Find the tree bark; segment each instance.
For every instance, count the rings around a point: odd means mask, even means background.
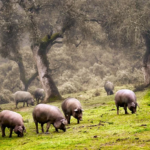
[[[144,34],[143,35],[145,42],[146,47],[146,51],[143,59],[143,70],[144,78],[144,82],[146,86],[150,85],[150,31]]]
[[[40,46],[34,46],[32,49],[34,58],[37,65],[39,75],[41,83],[42,83],[44,90],[46,94],[46,96],[44,100],[45,103],[50,101],[52,99],[61,99],[61,96],[51,76],[48,71],[49,69],[49,63],[48,63],[46,50],[42,50],[41,51]]]
[[[38,72],[36,72],[28,79],[26,79],[25,73],[25,69],[22,61],[16,61],[16,62],[18,65],[19,70],[20,74],[20,79],[22,82],[23,86],[22,90],[25,91],[27,91],[29,86],[34,79],[38,76]]]
[[[147,87],[150,83],[150,51],[148,50],[147,50],[144,56],[143,63],[143,67],[144,81],[144,82]]]
[[[17,63],[20,75],[20,79],[23,85],[23,86],[21,90],[26,91],[27,91],[31,83],[38,75],[38,73],[37,69],[35,73],[31,75],[31,77],[27,79],[26,77],[26,73],[22,58],[23,57],[19,54],[21,53],[17,53],[17,54],[14,55],[16,56],[8,56],[8,60],[9,59],[16,62]]]
[[[26,84],[24,84],[24,91],[27,91],[32,81],[38,76],[38,72],[35,72],[26,82]]]

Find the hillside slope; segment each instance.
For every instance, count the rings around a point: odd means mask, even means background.
[[[150,117],[149,113],[150,105],[149,99],[150,97],[150,91],[138,92],[136,93],[137,99],[141,109],[137,109],[137,114],[131,114],[125,115],[123,108],[120,108],[120,115],[117,115],[116,108],[114,102],[114,96],[106,96],[106,93],[103,88],[99,88],[100,96],[95,97],[95,90],[92,90],[79,93],[73,94],[64,95],[64,97],[74,97],[78,98],[81,102],[84,110],[83,115],[83,120],[79,125],[74,118],[71,118],[71,124],[67,126],[67,132],[60,131],[57,133],[51,124],[50,130],[50,134],[41,134],[41,128],[39,124],[40,134],[37,135],[35,131],[35,126],[32,117],[32,111],[34,107],[27,107],[18,109],[14,109],[15,105],[13,104],[9,105],[9,104],[0,105],[2,109],[12,109],[18,112],[22,115],[24,119],[27,132],[23,138],[18,138],[16,134],[12,134],[12,138],[8,138],[9,132],[8,128],[6,131],[6,137],[4,138],[0,137],[1,144],[0,145],[0,149],[9,150],[7,149],[25,150],[30,149],[34,150],[43,149],[47,150],[54,149],[59,149],[63,150],[68,149],[68,150],[75,149],[96,149],[94,150],[103,149],[119,149],[124,150],[129,149],[136,150],[145,149],[149,149],[150,143],[150,122],[149,124]],[[119,89],[127,88],[132,90],[134,86],[128,85],[127,86],[115,87],[115,92]],[[56,102],[52,102],[49,104],[60,107],[62,101],[58,101]],[[0,133],[1,136],[1,130]]]

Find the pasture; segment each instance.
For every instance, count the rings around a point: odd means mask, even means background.
[[[128,110],[129,114],[125,116],[123,108],[120,108],[120,113],[118,116],[116,109],[114,101],[114,95],[108,96],[107,95],[103,88],[99,88],[100,95],[97,97],[95,93],[96,89],[85,91],[78,93],[63,95],[64,98],[70,97],[74,97],[80,100],[81,103],[84,110],[83,115],[83,121],[80,122],[80,124],[77,124],[77,120],[72,117],[71,120],[71,124],[66,126],[68,131],[64,132],[61,130],[57,133],[52,125],[50,127],[49,134],[42,134],[40,124],[39,127],[39,134],[36,134],[34,122],[32,116],[32,111],[35,106],[26,107],[22,108],[22,104],[19,104],[19,109],[15,109],[15,104],[13,103],[6,104],[0,105],[1,109],[9,109],[17,112],[22,115],[24,120],[24,124],[26,128],[26,132],[22,138],[18,138],[16,134],[13,131],[12,138],[9,138],[9,131],[10,130],[6,129],[6,137],[2,138],[2,134],[0,130],[0,149],[3,150],[48,150],[52,149],[61,150],[80,150],[78,149],[89,150],[93,149],[96,150],[101,150],[108,149],[114,150],[118,149],[123,150],[130,149],[134,150],[149,149],[150,145],[150,90],[146,90],[141,92],[136,92],[137,100],[141,108],[137,108],[137,113],[133,114]],[[132,85],[125,85],[127,86],[115,87],[115,92],[120,89],[127,88],[132,90],[133,89]],[[60,106],[63,101],[55,101],[48,104],[58,106],[61,110]],[[46,127],[46,124],[43,126]]]

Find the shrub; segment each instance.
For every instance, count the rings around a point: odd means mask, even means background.
[[[104,83],[107,81],[111,81],[112,83],[116,83],[117,81],[117,77],[113,75],[108,75],[103,78]]]
[[[120,72],[120,69],[117,73],[117,79],[116,83],[120,85],[123,84],[130,84],[131,82],[131,77],[129,72],[125,70],[126,71],[122,70]]]
[[[96,89],[93,95],[93,96],[98,97],[96,96],[100,96],[100,91],[97,89]]]
[[[11,91],[7,90],[8,89],[3,89],[0,94],[0,104],[8,103],[12,101],[14,101],[13,95],[12,95]]]
[[[72,93],[77,92],[77,90],[74,84],[70,82],[68,82],[64,83],[60,88],[59,86],[59,92],[62,94]]]
[[[95,76],[101,76],[99,77],[104,78],[104,77],[108,72],[109,74],[109,69],[107,68],[105,68],[107,67],[102,64],[101,65],[96,63],[95,63],[92,68],[93,68],[93,74],[97,75]]]
[[[32,86],[30,88],[29,86],[28,92],[30,92],[33,96],[35,91],[35,90],[40,87]]]
[[[144,91],[146,87],[144,86],[146,85],[142,84],[140,85],[136,85],[134,86],[134,90],[133,91],[135,92],[140,91]]]

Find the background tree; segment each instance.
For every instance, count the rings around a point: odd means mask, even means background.
[[[42,2],[38,0],[29,1],[27,0],[20,0],[22,1],[17,0],[15,1],[12,0],[8,1],[2,1],[3,5],[1,9],[3,14],[2,18],[4,22],[2,31],[13,37],[14,41],[12,41],[13,45],[7,45],[7,49],[10,49],[7,54],[7,56],[10,55],[10,51],[12,54],[16,53],[19,55],[19,52],[17,46],[19,47],[19,42],[23,37],[23,33],[28,32],[30,35],[31,46],[36,63],[40,79],[41,82],[46,93],[46,97],[45,101],[49,101],[50,97],[57,98],[61,98],[60,94],[49,72],[49,63],[47,59],[47,53],[55,43],[58,43],[57,39],[63,37],[65,33],[73,37],[77,30],[79,33],[79,24],[81,21],[81,14],[74,1],[69,1],[49,0]],[[8,35],[6,38],[5,34],[2,34],[2,41],[8,40]],[[19,61],[19,66],[22,70],[23,74],[25,74],[22,66]],[[6,44],[2,43],[3,49]],[[21,60],[20,56],[18,56],[20,58],[17,60]],[[6,53],[3,54],[6,56]],[[8,26],[6,29],[6,25]]]
[[[145,45],[146,49],[145,56],[144,54],[143,61],[143,70],[145,82],[145,86],[150,84],[150,29],[150,18],[149,20],[150,12],[150,1],[148,0],[141,1],[139,0],[112,0],[114,1],[109,0],[105,1],[105,0],[96,1],[98,0],[90,1],[92,0],[87,0],[87,4],[84,8],[88,14],[87,17],[87,21],[98,22],[96,23],[100,24],[105,31],[107,35],[107,37],[111,47],[119,48],[124,47],[129,49],[130,50],[141,48],[141,46]]]
[[[127,63],[128,69],[126,67],[125,60],[119,60],[122,56],[121,50],[118,55],[115,51],[111,51],[107,46],[101,48],[100,44],[106,45],[109,39],[110,46],[114,48],[118,46],[123,47],[123,42],[127,49],[134,41],[129,43],[121,38],[124,39],[124,35],[119,37],[116,36],[117,32],[112,32],[111,27],[115,29],[111,23],[110,15],[106,12],[104,16],[102,6],[106,6],[106,10],[108,9],[108,5],[111,5],[111,1],[109,1],[102,3],[104,1],[93,1],[87,0],[78,2],[73,0],[69,1],[65,0],[61,1],[53,0],[40,1],[36,0],[12,0],[8,1],[2,1],[3,3],[2,7],[0,7],[1,11],[1,27],[2,33],[8,32],[7,26],[15,26],[13,31],[18,31],[16,32],[12,32],[13,45],[7,45],[5,44],[8,38],[5,39],[5,34],[1,34],[1,46],[3,46],[4,57],[7,52],[5,54],[4,45],[8,50],[8,55],[13,56],[15,53],[12,47],[16,47],[18,53],[22,55],[22,50],[21,48],[23,41],[27,41],[27,44],[31,46],[31,50],[38,70],[40,80],[46,92],[46,97],[45,101],[49,101],[51,97],[56,98],[61,98],[54,80],[60,88],[62,84],[61,91],[67,90],[63,93],[74,91],[83,90],[89,86],[92,87],[102,85],[104,80],[111,79],[115,82],[128,81],[128,83],[132,83],[130,71],[132,74],[132,79],[138,80],[138,78],[134,75],[141,72],[132,66],[136,64]],[[65,58],[70,65],[66,65],[62,58],[56,55],[52,55],[52,51],[58,51],[59,48],[58,43],[66,43],[66,49],[62,52],[57,54],[59,54],[66,57]],[[59,62],[64,62],[60,70],[56,73],[53,72],[55,65],[59,68],[62,64]],[[137,42],[142,46],[140,38],[137,38]],[[110,54],[111,52],[115,53],[112,57]],[[104,48],[108,52],[101,51]],[[115,63],[113,60],[114,56],[116,58]],[[115,7],[108,10],[109,11],[118,7]],[[101,31],[104,29],[105,33]],[[117,21],[114,21],[117,25]],[[129,59],[129,56],[125,56]],[[118,65],[115,65],[117,61]],[[121,80],[116,80],[116,78]]]
[[[28,88],[32,81],[36,78],[38,74],[36,70],[35,71],[31,76],[27,78],[27,71],[25,71],[25,67],[23,61],[22,54],[21,56],[20,50],[21,38],[25,36],[26,35],[21,35],[24,29],[25,24],[24,23],[20,18],[22,17],[21,14],[17,13],[14,5],[14,8],[12,8],[13,4],[12,6],[13,1],[2,1],[1,4],[2,5],[1,10],[1,17],[0,15],[1,23],[0,22],[1,30],[1,42],[0,53],[2,57],[7,58],[16,62],[18,66],[20,74],[20,79],[22,82],[22,86],[23,84],[22,90],[28,90]]]
[[[80,8],[82,7],[77,7],[81,4],[80,3],[78,4],[74,1],[69,1],[65,0],[61,1],[54,0],[56,1],[48,0],[43,2],[36,0],[38,1],[21,1],[19,5],[24,9],[31,25],[29,26],[28,30],[32,31],[30,33],[31,38],[32,36],[32,49],[34,58],[36,62],[40,79],[41,82],[46,93],[46,96],[45,101],[47,101],[51,98],[61,98],[61,96],[53,80],[49,71],[49,62],[47,59],[47,54],[53,45],[61,42],[57,40],[64,37],[64,36],[68,38],[65,39],[72,39],[80,33],[81,36],[84,37],[86,32],[85,27],[83,28],[84,24],[83,19],[83,15],[81,10]],[[77,42],[76,45],[79,45],[80,42]]]

